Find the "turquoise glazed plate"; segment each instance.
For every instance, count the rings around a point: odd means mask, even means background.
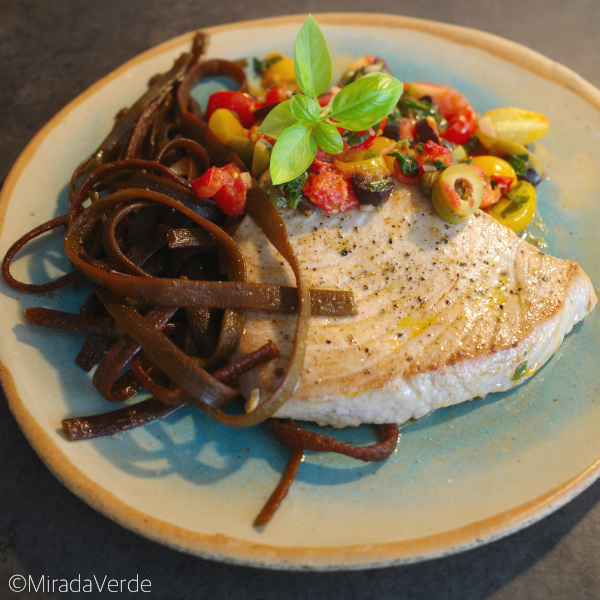
[[[268,568],[330,570],[387,566],[451,554],[508,535],[550,514],[595,481],[600,473],[600,377],[596,362],[600,352],[600,314],[597,309],[571,332],[555,355],[537,374],[517,389],[438,411],[403,428],[397,452],[383,464],[366,464],[343,457],[307,454],[296,481],[273,521],[263,528],[253,528],[252,521],[275,486],[288,456],[262,427],[248,431],[227,430],[190,408],[143,428],[99,440],[68,443],[59,425],[62,418],[104,412],[110,409],[94,390],[88,376],[72,363],[82,339],[76,335],[26,326],[21,312],[34,304],[73,311],[87,290],[66,289],[36,297],[15,293],[2,282],[0,349],[2,383],[16,419],[35,450],[63,483],[97,510],[126,527],[170,547],[207,558]],[[539,214],[533,233],[544,238],[548,253],[578,261],[594,283],[600,282],[598,193],[600,181],[594,158],[600,145],[600,92],[567,69],[523,47],[488,34],[449,25],[378,14],[317,14],[339,66],[367,52],[387,58],[393,73],[401,80],[431,80],[460,89],[479,112],[509,104],[545,113],[551,121],[550,133],[534,148],[550,175],[538,188]],[[144,53],[100,81],[62,110],[29,144],[6,181],[0,201],[1,255],[19,235],[67,208],[66,185],[75,166],[99,144],[110,129],[114,115],[142,94],[151,75],[168,69],[175,57],[190,46],[190,33]],[[275,49],[292,56],[293,43],[304,15],[240,23],[211,29],[210,57],[263,57]],[[41,281],[67,268],[57,238],[35,242],[18,257],[13,270],[19,278]],[[373,439],[369,427],[342,433],[357,443]]]

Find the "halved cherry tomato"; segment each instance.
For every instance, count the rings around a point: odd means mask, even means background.
[[[413,82],[405,84],[406,93],[415,98],[430,97],[438,107],[441,114],[448,122],[448,128],[441,132],[442,137],[452,143],[459,144],[465,144],[475,132],[478,126],[477,115],[464,95],[449,86],[426,82]]]
[[[244,214],[245,209],[247,186],[246,179],[243,173],[239,167],[233,163],[220,167],[211,167],[200,177],[191,182],[192,189],[197,196],[203,198],[213,198],[224,213],[230,216],[240,216]]]
[[[331,163],[315,160],[311,168],[308,179],[302,190],[303,194],[316,205],[330,215],[359,205],[352,186],[352,174],[342,173]]]
[[[224,108],[228,109],[237,115],[243,127],[248,128],[252,126],[256,121],[253,112],[262,106],[255,98],[248,94],[240,92],[227,90],[222,90],[211,94],[208,101],[205,116],[208,121],[214,111],[220,108]]]

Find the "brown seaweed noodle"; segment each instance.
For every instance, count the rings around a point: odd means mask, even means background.
[[[378,426],[379,444],[354,448],[331,437],[304,431],[297,424],[270,418],[295,390],[301,374],[310,316],[355,314],[352,294],[344,291],[309,290],[285,231],[285,225],[255,181],[248,191],[246,211],[293,269],[296,287],[248,283],[244,258],[232,236],[237,220],[226,217],[212,199],[198,198],[190,184],[210,167],[233,163],[248,172],[243,161],[214,137],[190,91],[200,79],[223,75],[233,80],[241,91],[247,89],[244,71],[236,62],[204,59],[207,36],[197,33],[191,49],[178,58],[169,72],[153,77],[145,94],[135,104],[119,113],[112,130],[95,152],[78,166],[71,179],[69,212],[37,227],[15,242],[4,257],[1,271],[8,284],[22,292],[47,292],[88,278],[95,287],[76,315],[46,308],[29,308],[24,314],[29,323],[87,334],[75,363],[89,372],[96,366],[92,380],[99,393],[109,402],[123,402],[144,389],[151,397],[100,415],[65,419],[62,424],[68,440],[92,438],[130,429],[169,415],[184,406],[193,405],[222,424],[237,428],[249,427],[270,419],[273,436],[292,449],[290,461],[280,484],[254,524],[265,525],[285,495],[306,449],[341,453],[364,460],[383,460],[394,451],[398,438],[397,425]],[[246,309],[296,314],[295,343],[278,387],[249,412],[225,410],[239,397],[237,377],[279,354],[273,342],[231,362],[243,332]],[[10,273],[11,261],[24,245],[48,231],[65,226],[64,248],[74,270],[51,282],[35,284],[17,281]]]

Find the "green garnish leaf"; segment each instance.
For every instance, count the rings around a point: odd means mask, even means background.
[[[512,166],[518,176],[522,176],[526,174],[529,160],[527,155],[513,155],[507,158],[507,162]]]
[[[291,115],[299,122],[311,125],[316,125],[319,119],[320,113],[320,108],[319,103],[307,96],[299,94],[291,96],[290,103]]]
[[[517,381],[521,379],[525,374],[527,370],[527,361],[524,361],[515,371],[512,377],[511,378],[512,381]]]
[[[389,189],[394,186],[391,176],[388,176],[381,179],[370,181],[365,181],[363,184],[366,189],[370,191],[377,192],[383,192]]]
[[[309,14],[302,27],[296,40],[294,52],[294,65],[296,80],[301,91],[308,96],[316,100],[318,96],[327,90],[331,82],[333,71],[333,66],[331,56],[323,33],[311,14]]]
[[[291,100],[286,100],[273,108],[268,114],[258,129],[262,133],[272,138],[276,139],[289,127],[297,123],[296,119],[293,115],[291,109]]]
[[[255,58],[253,60],[253,67],[254,71],[257,76],[261,76],[263,72],[267,70],[271,65],[283,59],[281,55],[275,55],[270,58],[262,60]]]
[[[332,60],[323,34],[313,17],[309,14],[299,33],[294,50],[294,64],[296,80],[303,94],[295,94],[292,98],[277,105],[267,116],[257,131],[277,140],[270,158],[270,170],[273,184],[279,185],[295,179],[309,167],[319,147],[328,154],[339,154],[344,148],[343,140],[337,129],[339,127],[353,132],[367,130],[384,119],[395,107],[402,92],[402,82],[381,72],[370,73],[343,88],[334,98],[331,104],[321,108],[318,102],[318,96],[328,90],[332,76]]]
[[[309,177],[308,172],[305,171],[296,178],[282,184],[279,187],[285,198],[289,207],[293,208],[297,208],[300,198],[303,194],[302,190]]]
[[[368,131],[364,132],[345,131],[342,136],[346,141],[349,147],[354,146],[367,140],[370,134]]]
[[[317,142],[312,132],[312,128],[302,123],[296,123],[284,131],[279,137],[273,148],[270,169],[272,182],[276,185],[284,183],[301,175],[310,165],[314,159],[317,151]]]
[[[319,121],[316,126],[314,132],[318,147],[330,154],[338,154],[342,152],[344,147],[343,139],[336,127],[332,124],[324,121]]]
[[[331,112],[329,118],[339,122],[343,128],[354,131],[362,131],[383,120],[394,108],[402,91],[402,83],[396,79],[379,72],[374,72],[363,77],[343,88],[333,99]]]
[[[398,159],[400,168],[402,172],[406,175],[410,177],[416,177],[419,173],[419,165],[415,159],[411,156],[402,154],[398,152],[389,153]]]

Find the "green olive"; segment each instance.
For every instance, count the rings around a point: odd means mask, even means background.
[[[433,188],[433,203],[436,210],[443,219],[452,223],[459,223],[475,212],[480,206],[483,196],[483,183],[479,174],[471,166],[464,164],[457,164],[447,167],[441,174]]]

